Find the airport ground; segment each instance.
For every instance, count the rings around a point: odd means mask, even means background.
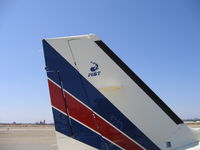
[[[58,150],[56,142],[55,131],[55,129],[53,125],[0,125],[0,150]],[[190,127],[195,128],[200,128],[200,122],[189,122],[187,123]]]
[[[56,143],[55,130],[53,125],[0,125],[0,150],[58,150]]]

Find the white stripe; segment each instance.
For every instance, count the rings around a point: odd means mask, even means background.
[[[113,125],[105,119],[102,117],[97,113],[85,104],[77,98],[70,93],[64,89],[64,91],[74,98],[75,99],[80,103],[86,107],[90,110],[96,115],[106,122],[107,123],[114,128],[119,132],[125,136],[133,142],[145,150],[145,148],[137,142],[135,141],[130,137],[120,130]],[[61,88],[59,85],[49,78],[48,78],[50,81],[54,83],[57,87]]]
[[[126,150],[125,149],[113,142],[108,139],[102,135],[98,132],[88,126],[84,124],[78,120],[71,116],[69,116],[69,117],[80,124],[92,131],[94,132],[105,139],[106,140],[113,144],[114,145],[122,149],[122,150]],[[68,115],[61,110],[60,110],[52,105],[52,107],[61,113],[66,116],[68,116]]]

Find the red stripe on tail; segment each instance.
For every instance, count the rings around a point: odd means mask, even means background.
[[[130,139],[113,127],[108,123],[98,116],[93,112],[85,106],[78,101],[78,100],[74,98],[66,92],[64,92],[66,99],[68,107],[69,115],[79,121],[83,124],[99,133],[100,134],[114,143],[125,149],[130,150],[130,149],[137,150],[143,150],[143,148],[138,145]],[[62,90],[52,82],[49,80],[48,80],[50,92],[51,100],[52,105],[66,114],[66,109],[63,96],[62,94]]]

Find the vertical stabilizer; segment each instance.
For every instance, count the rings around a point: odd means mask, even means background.
[[[46,66],[53,114],[57,136],[59,150],[70,149],[74,149],[86,150],[91,149],[114,150],[122,149],[131,150],[141,150],[145,149],[150,150],[173,150],[192,143],[198,142],[197,136],[183,122],[148,86],[117,56],[113,52],[109,47],[94,34],[87,35],[48,39],[44,39],[43,43]]]

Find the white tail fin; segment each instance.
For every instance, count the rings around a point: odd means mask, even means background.
[[[113,150],[117,149],[138,150],[146,149],[151,150],[170,150],[180,148],[186,145],[198,142],[198,138],[168,106],[121,60],[94,34],[80,36],[68,37],[43,40],[45,59],[50,93],[53,112],[58,141],[59,149],[65,149],[70,147],[70,149],[98,149]]]

